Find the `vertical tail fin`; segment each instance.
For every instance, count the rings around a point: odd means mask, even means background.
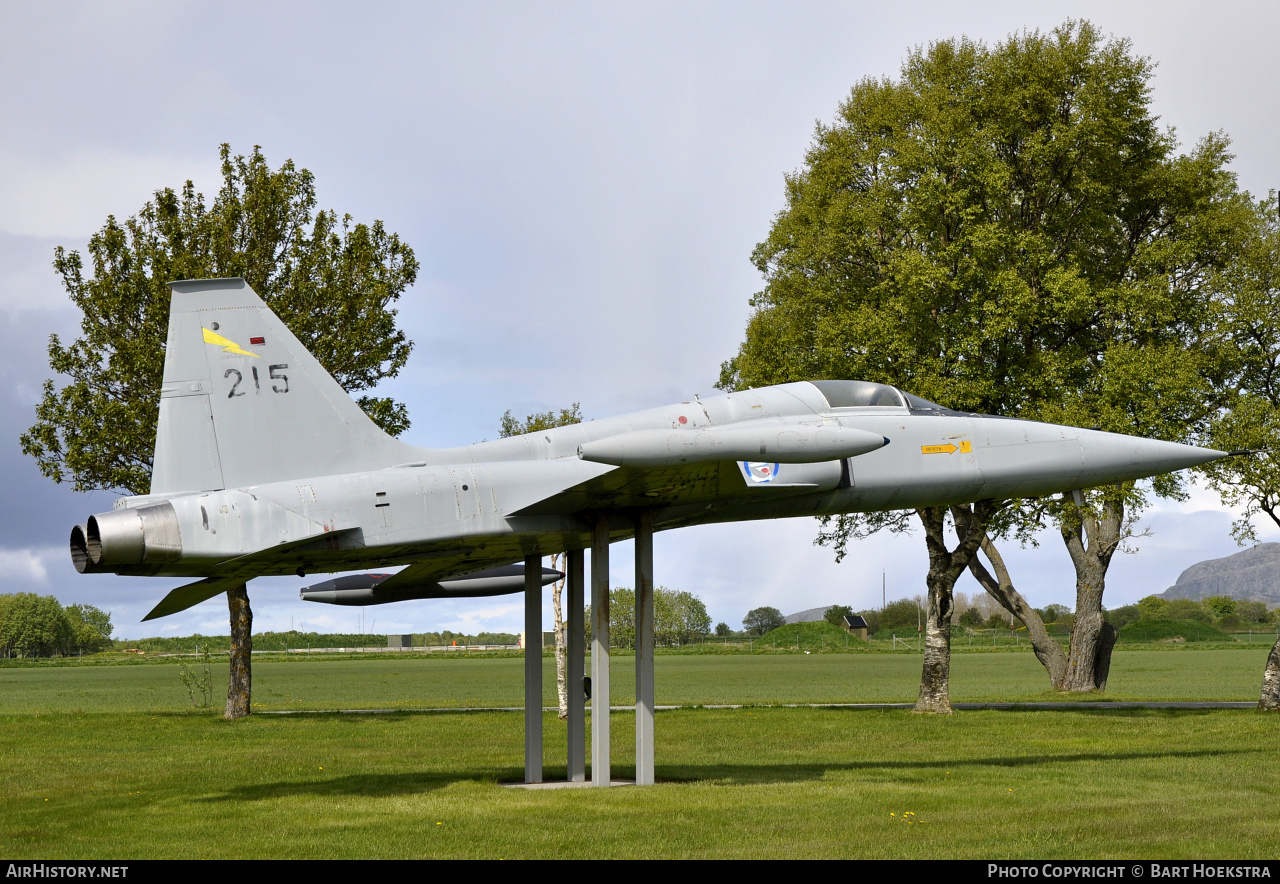
[[[375,425],[242,278],[171,282],[172,300],[151,486],[151,494],[212,490],[347,472],[378,469],[414,459],[417,449],[395,440]]]

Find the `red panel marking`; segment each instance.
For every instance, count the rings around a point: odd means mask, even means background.
[[[687,422],[687,418],[683,415],[678,418],[680,424],[686,424]]]
[[[250,337],[250,345],[265,345],[265,337]]]

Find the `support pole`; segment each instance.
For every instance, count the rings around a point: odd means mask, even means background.
[[[609,520],[607,511],[598,515],[593,531],[592,548],[592,652],[591,656],[592,680],[592,787],[608,787],[611,783],[610,753],[609,610]]]
[[[566,673],[568,708],[568,782],[585,782],[585,721],[584,678],[585,639],[584,616],[584,550],[570,550],[567,554],[567,648]]]
[[[653,511],[644,509],[638,514],[635,537],[635,635],[636,721],[636,786],[652,785],[654,781],[654,642],[653,529]]]
[[[525,592],[525,783],[542,783],[542,585],[541,581],[542,571],[541,556],[528,554],[524,560]]]

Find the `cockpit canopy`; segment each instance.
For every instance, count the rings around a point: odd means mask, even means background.
[[[917,411],[950,412],[946,408],[890,386],[871,382],[842,380],[821,380],[809,382],[818,389],[832,408],[899,407]]]
[[[821,392],[831,407],[836,408],[863,407],[906,407],[906,403],[897,389],[887,385],[861,381],[834,380],[810,381]]]

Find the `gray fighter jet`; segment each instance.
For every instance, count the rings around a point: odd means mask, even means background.
[[[146,496],[125,497],[71,530],[71,556],[79,572],[203,578],[171,591],[145,619],[179,612],[254,577],[408,566],[393,574],[373,573],[330,580],[302,590],[302,598],[317,602],[366,605],[421,598],[502,594],[526,589],[527,557],[580,549],[634,535],[641,523],[655,531],[713,522],[861,512],[1051,494],[1147,477],[1213,461],[1223,452],[1091,430],[953,411],[889,386],[866,382],[819,380],[749,390],[458,448],[424,449],[394,439],[375,425],[241,278],[174,282],[151,490]],[[544,568],[542,584],[560,575]]]

